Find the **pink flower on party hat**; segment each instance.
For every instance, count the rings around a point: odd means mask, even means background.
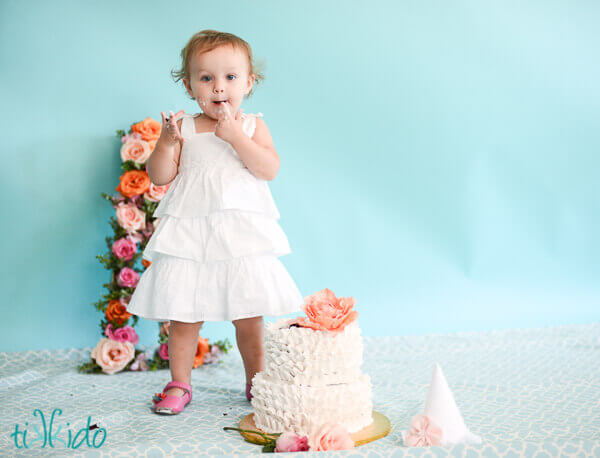
[[[306,436],[301,436],[293,432],[283,432],[277,439],[276,442],[276,446],[273,452],[296,452],[307,451],[309,450],[308,437]]]
[[[428,417],[421,414],[416,414],[411,421],[410,429],[404,439],[405,445],[413,447],[434,446],[440,445],[441,443],[443,433],[440,427],[436,424]]]

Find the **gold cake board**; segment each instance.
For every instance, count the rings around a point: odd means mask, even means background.
[[[389,419],[384,415],[374,410],[372,412],[373,422],[364,428],[350,435],[354,441],[356,446],[362,445],[386,436],[390,432],[391,426]],[[256,427],[254,420],[254,412],[243,418],[239,424],[239,429],[252,430],[258,431],[270,437],[275,438],[272,434],[266,433]],[[239,432],[248,442],[260,445],[266,445],[266,440],[260,435],[248,432]]]

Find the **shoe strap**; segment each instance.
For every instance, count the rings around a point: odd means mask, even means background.
[[[177,381],[172,381],[168,383],[167,383],[164,389],[163,388],[163,392],[168,390],[170,388],[175,387],[180,388],[187,392],[191,395],[192,390],[192,386],[183,382]]]

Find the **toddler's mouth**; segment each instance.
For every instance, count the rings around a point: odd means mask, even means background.
[[[229,102],[226,100],[223,100],[219,101],[213,101],[213,103],[219,105],[219,104],[223,104]]]

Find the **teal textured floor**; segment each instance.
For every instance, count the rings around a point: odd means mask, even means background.
[[[372,378],[374,408],[390,418],[393,430],[387,437],[347,452],[321,452],[316,456],[509,456],[513,457],[600,456],[600,323],[582,325],[424,336],[364,337],[365,348],[363,369]],[[195,397],[182,414],[174,416],[158,416],[151,412],[151,398],[170,378],[168,371],[120,373],[112,376],[78,374],[75,366],[88,358],[91,348],[66,350],[0,353],[0,400],[4,409],[0,424],[0,456],[54,455],[105,456],[241,455],[260,454],[260,447],[243,441],[237,433],[223,431],[223,426],[237,426],[238,421],[253,410],[243,395],[244,379],[241,359],[235,347],[218,365],[207,365],[193,371],[192,382]],[[400,430],[408,428],[412,416],[423,411],[434,362],[440,364],[468,427],[483,438],[483,444],[448,447],[408,448],[403,446]],[[76,450],[64,450],[69,437],[87,425],[88,418],[107,432],[104,442],[98,449],[84,444]],[[48,429],[53,409],[63,410],[52,422],[54,439],[52,448],[41,439],[31,443],[37,437],[43,437],[43,423]],[[25,430],[30,449],[17,449],[13,438],[17,424],[20,444]],[[286,456],[307,456],[315,453],[295,453]],[[103,435],[97,432],[97,444]]]

